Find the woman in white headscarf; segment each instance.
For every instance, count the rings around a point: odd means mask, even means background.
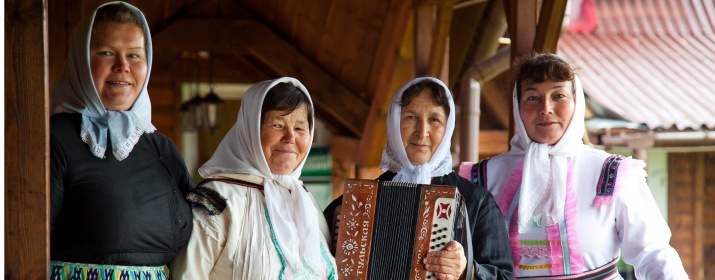
[[[136,274],[141,279],[166,279],[165,267],[188,240],[191,228],[191,211],[183,196],[195,185],[177,149],[168,138],[157,132],[151,122],[151,107],[147,87],[152,58],[152,46],[148,25],[140,10],[124,2],[112,2],[100,6],[88,17],[79,23],[71,37],[69,54],[63,71],[51,93],[50,148],[51,188],[51,279],[84,279],[85,275]]]
[[[177,257],[172,265],[171,276],[180,279],[335,279],[335,264],[327,246],[327,225],[314,199],[298,179],[312,143],[313,133],[313,105],[307,90],[298,80],[288,77],[266,81],[253,85],[243,97],[237,120],[211,157],[198,171],[205,178],[186,198],[194,204],[194,229],[188,245]]]
[[[638,279],[688,279],[677,253],[669,244],[670,230],[661,215],[645,181],[644,165],[642,161],[611,154],[583,145],[585,103],[583,90],[572,66],[565,59],[553,54],[532,54],[517,63],[516,87],[513,94],[514,117],[518,132],[511,140],[512,149],[505,154],[477,163],[462,163],[459,174],[488,189],[495,196],[503,214],[505,224],[509,231],[517,277],[550,276],[554,279],[621,279],[615,267],[619,257],[634,266]]]
[[[450,149],[455,119],[455,110],[452,96],[446,85],[438,79],[430,77],[421,77],[412,80],[400,88],[393,97],[387,117],[387,125],[388,141],[383,152],[380,168],[385,171],[377,180],[456,186],[466,203],[473,247],[474,273],[465,279],[511,279],[513,269],[507,235],[502,223],[499,209],[492,195],[483,188],[476,188],[468,181],[458,176],[452,169],[452,160]],[[460,242],[452,241],[442,251],[429,253],[425,259],[426,269],[434,272],[438,279],[458,279],[465,272],[466,266],[465,250]],[[341,197],[331,203],[324,212],[331,225],[336,211],[342,202]]]

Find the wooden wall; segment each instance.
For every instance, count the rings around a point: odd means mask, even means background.
[[[5,103],[5,189],[5,279],[47,279],[49,267],[49,192],[49,127],[48,104],[47,53],[45,46],[47,40],[47,20],[45,12],[46,1],[42,0],[5,1],[5,89],[4,93]]]
[[[677,250],[691,279],[695,280],[702,279],[715,279],[715,206],[715,156],[715,152],[703,152],[699,153],[669,153],[668,160],[669,171],[668,178],[668,220],[672,233],[671,245]]]

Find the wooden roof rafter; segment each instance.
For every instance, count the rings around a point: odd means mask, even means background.
[[[171,72],[164,68],[172,67],[172,61],[179,57],[179,49],[171,46],[181,46],[186,50],[226,50],[237,49],[248,52],[253,56],[280,75],[295,77],[303,82],[310,91],[317,110],[325,113],[324,119],[336,121],[336,126],[350,135],[361,136],[365,124],[364,112],[368,110],[368,104],[347,88],[294,47],[291,43],[282,38],[267,26],[259,21],[251,19],[180,19],[167,26],[153,38],[154,48],[166,50],[155,55],[156,73]]]
[[[381,154],[387,139],[386,135],[385,116],[389,107],[390,97],[395,84],[404,83],[399,76],[394,74],[402,67],[400,63],[405,58],[401,56],[404,36],[408,29],[412,5],[412,1],[390,1],[388,9],[393,16],[386,19],[381,30],[379,44],[376,49],[381,51],[376,53],[373,60],[367,88],[374,91],[372,101],[368,111],[362,137],[349,142],[357,149],[355,160],[358,164],[369,166],[377,166],[381,159]]]

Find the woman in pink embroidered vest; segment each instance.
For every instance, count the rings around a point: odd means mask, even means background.
[[[211,158],[198,171],[205,178],[186,198],[193,203],[194,224],[193,231],[186,247],[180,251],[171,266],[171,277],[177,279],[337,279],[334,260],[327,247],[328,229],[324,217],[312,196],[303,186],[299,178],[313,139],[313,105],[307,90],[299,81],[293,78],[284,77],[274,80],[264,81],[252,86],[243,97],[236,123],[226,135]]]
[[[670,230],[659,212],[645,180],[644,162],[611,154],[583,145],[585,101],[581,84],[571,65],[561,57],[553,54],[533,54],[517,63],[516,89],[513,94],[514,117],[518,132],[511,140],[511,150],[505,154],[477,163],[462,163],[459,174],[488,189],[496,198],[508,228],[517,277],[545,276],[549,279],[606,279],[620,279],[615,266],[620,256],[635,268],[638,279],[688,279],[677,252],[669,245]]]

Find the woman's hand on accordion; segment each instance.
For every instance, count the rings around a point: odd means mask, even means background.
[[[457,280],[466,268],[467,262],[464,252],[463,246],[458,242],[451,240],[443,250],[434,252],[429,252],[424,260],[426,270],[434,272],[436,277],[443,280]]]

